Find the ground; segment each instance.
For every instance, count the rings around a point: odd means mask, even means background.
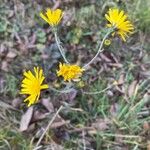
[[[71,0],[57,1],[39,0],[35,1],[23,0],[20,1],[16,0],[1,0],[0,3],[0,149],[5,150],[29,150],[35,149],[48,150],[52,149],[57,150],[78,150],[150,150],[150,60],[150,27],[150,20],[149,16],[150,12],[150,2],[147,0],[87,0]],[[105,45],[104,50],[90,66],[83,76],[80,82],[76,82],[74,88],[69,92],[60,92],[64,88],[62,78],[57,78],[56,71],[58,70],[59,62],[64,62],[59,52],[50,26],[39,17],[39,13],[48,7],[53,8],[61,8],[64,12],[63,18],[58,28],[59,37],[66,52],[66,56],[71,63],[76,63],[82,66],[88,62],[96,54],[99,44],[106,32],[106,20],[104,16],[110,7],[117,7],[125,11],[135,27],[133,34],[128,37],[126,43],[117,37],[111,38],[111,43],[109,46]],[[49,84],[50,89],[41,92],[39,103],[28,108],[24,102],[25,96],[19,94],[21,82],[23,78],[23,71],[30,69],[32,70],[34,66],[39,66],[43,68],[46,78],[45,82]],[[39,140],[45,130],[46,134],[39,142]],[[46,126],[51,122],[50,127],[46,130]],[[59,113],[58,111],[61,106],[63,106]]]

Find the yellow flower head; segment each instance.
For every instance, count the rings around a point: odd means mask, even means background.
[[[122,41],[126,41],[126,39],[124,38],[126,38],[128,33],[132,33],[132,32],[134,28],[132,24],[128,19],[127,21],[127,15],[123,12],[125,11],[119,11],[119,9],[115,8],[113,9],[109,9],[108,13],[106,14],[105,15],[106,19],[110,22],[106,25],[111,28],[112,28],[112,27],[116,29],[115,33],[116,33],[124,40]]]
[[[20,94],[25,94],[29,95],[24,101],[24,102],[28,101],[29,102],[28,105],[29,106],[33,104],[37,103],[38,100],[40,95],[40,91],[43,89],[47,89],[48,87],[48,85],[47,84],[43,84],[42,86],[42,84],[45,78],[43,74],[43,70],[41,69],[38,68],[40,67],[34,67],[34,74],[29,70],[30,71],[25,71],[23,75],[25,76],[25,77],[22,82],[21,86],[22,88]]]
[[[52,26],[52,27],[58,25],[58,24],[60,21],[62,17],[62,10],[58,9],[54,10],[52,10],[48,8],[45,13],[45,16],[41,11],[40,16],[40,17]]]
[[[60,63],[59,66],[59,70],[57,72],[57,76],[62,76],[64,79],[64,81],[68,81],[76,79],[78,79],[80,76],[81,78],[82,72],[85,70],[79,67],[81,66],[76,65],[64,64]]]

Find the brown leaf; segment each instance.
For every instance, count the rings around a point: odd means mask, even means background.
[[[33,122],[44,119],[45,117],[46,119],[46,116],[50,113],[45,113],[38,110],[36,110],[33,114],[33,116],[31,122]]]
[[[105,54],[101,53],[100,54],[101,59],[105,61],[106,62],[112,62],[112,60],[108,58]]]
[[[124,66],[120,63],[108,63],[109,66],[118,68],[122,68]]]
[[[15,108],[19,108],[22,102],[22,100],[18,98],[14,98],[16,99],[13,99],[12,104],[13,107]]]
[[[117,116],[117,114],[119,110],[119,105],[117,103],[113,103],[115,104],[111,105],[110,110],[110,112],[113,117]]]
[[[73,89],[69,94],[68,92],[68,98],[70,102],[71,100],[71,102],[76,98],[77,94],[77,90]]]
[[[41,102],[49,112],[54,112],[54,108],[52,102],[51,103],[50,98],[43,98],[41,101]]]
[[[24,115],[22,116],[20,124],[20,129],[18,129],[22,132],[28,129],[28,127],[30,123],[31,119],[33,115],[33,106],[29,107]]]
[[[150,150],[150,141],[148,141],[147,144],[147,150]]]
[[[8,62],[6,61],[2,61],[1,68],[2,70],[8,72],[9,68],[8,70]]]
[[[132,97],[132,96],[137,94],[138,85],[137,82],[138,84],[137,80],[135,80],[129,85],[128,90],[128,96],[131,97]]]
[[[52,140],[51,141],[51,146],[53,149],[54,150],[64,150],[64,147],[62,145],[58,144]]]
[[[70,123],[69,119],[68,121],[60,120],[62,121],[51,123],[53,124],[49,127],[52,128],[58,128],[65,125]]]
[[[120,85],[124,83],[125,81],[125,75],[123,74],[121,74],[118,80],[118,84]]]
[[[150,126],[148,122],[146,120],[143,124],[143,127],[145,131],[148,131],[150,128]]]
[[[2,43],[0,46],[0,58],[5,56],[8,50],[7,49]]]
[[[96,128],[98,130],[103,131],[109,128],[109,124],[112,122],[110,120],[106,118],[107,119],[97,119],[96,122],[92,123],[92,127]]]
[[[13,51],[9,51],[6,56],[7,58],[11,58],[12,59],[16,57],[18,55]]]

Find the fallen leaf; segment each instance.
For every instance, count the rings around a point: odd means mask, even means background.
[[[16,99],[13,99],[12,104],[13,107],[15,108],[19,108],[22,102],[22,100],[18,98],[14,98]]]
[[[1,68],[2,70],[8,72],[9,68],[8,70],[8,62],[6,61],[2,61]]]
[[[55,129],[68,124],[70,123],[69,119],[68,121],[62,121],[64,120],[61,121],[52,123],[50,127],[51,128],[55,128]]]
[[[108,63],[109,66],[118,68],[122,68],[124,66],[120,63]]]
[[[31,119],[33,115],[33,106],[29,107],[24,115],[22,116],[20,124],[20,129],[18,129],[22,132],[28,129],[28,127],[30,123]]]
[[[77,90],[74,89],[70,89],[72,90],[67,93],[62,93],[61,98],[62,96],[63,101],[66,101],[73,105],[74,103],[74,99],[76,98],[77,94]]]
[[[147,150],[150,150],[150,141],[148,141],[147,144]]]
[[[18,55],[13,51],[9,51],[6,56],[7,58],[11,58],[12,59],[16,57]]]
[[[36,110],[33,114],[33,116],[31,122],[33,122],[44,119],[45,117],[46,119],[46,116],[50,113],[45,113],[38,110]]]
[[[135,80],[129,85],[128,90],[128,95],[131,99],[131,97],[136,95],[137,94],[138,86],[137,82],[138,84],[137,80]]]
[[[7,49],[5,45],[1,44],[0,47],[0,58],[5,56],[8,50]]]
[[[143,128],[146,132],[147,131],[150,129],[150,126],[148,122],[146,120],[143,124]]]
[[[46,109],[50,112],[54,112],[54,107],[51,101],[50,102],[50,98],[43,98],[41,101],[41,102],[43,105],[43,107],[44,105]]]
[[[123,74],[121,74],[119,78],[117,83],[119,84],[117,85],[122,85],[125,81],[125,75]]]
[[[113,103],[115,104],[111,105],[110,110],[110,112],[113,117],[117,116],[117,114],[119,110],[119,105],[117,103]]]
[[[52,140],[51,141],[51,146],[53,149],[54,150],[64,150],[64,147],[62,145],[58,144]]]
[[[108,58],[105,54],[101,53],[100,54],[101,59],[105,61],[106,62],[110,62],[108,63],[112,62],[112,60]]]
[[[103,130],[109,129],[109,124],[111,124],[111,121],[110,120],[106,118],[107,119],[97,119],[93,124],[92,122],[92,127],[93,127],[100,131],[105,131]]]
[[[68,97],[69,101],[71,101],[72,102],[75,98],[77,95],[77,90],[73,89],[69,94],[68,92]]]

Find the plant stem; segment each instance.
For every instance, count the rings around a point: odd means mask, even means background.
[[[81,91],[84,93],[82,94],[93,95],[100,94],[106,91],[114,86],[114,84],[111,85],[104,89],[100,91],[92,92]]]
[[[101,43],[97,53],[96,54],[91,60],[92,61],[90,61],[82,67],[84,68],[82,69],[86,69],[91,63],[93,63],[99,54],[99,53],[103,52],[103,49],[102,48],[105,40],[112,31],[112,29],[108,30],[108,31],[104,37]]]
[[[54,34],[56,43],[61,54],[65,62],[65,63],[69,63],[65,56],[63,47],[62,47],[60,43],[61,43],[59,37],[57,36],[57,32],[55,30]]]

